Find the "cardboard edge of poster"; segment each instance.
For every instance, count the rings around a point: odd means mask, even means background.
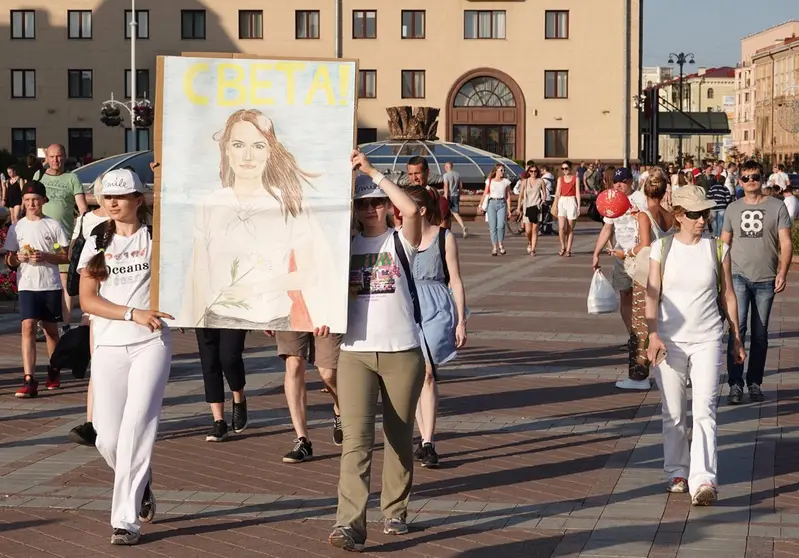
[[[156,288],[151,288],[150,303],[152,310],[159,310],[160,296],[160,256],[161,186],[162,166],[161,166],[163,143],[163,108],[164,74],[165,56],[157,56],[156,63],[156,77],[155,104],[153,144],[154,162],[160,164],[153,169],[154,177],[153,210],[153,232],[151,262],[151,284]]]

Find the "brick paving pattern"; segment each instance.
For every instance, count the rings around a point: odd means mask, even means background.
[[[791,274],[788,291],[774,305],[764,404],[726,407],[726,383],[719,408],[720,501],[713,508],[691,508],[688,496],[664,493],[658,392],[619,392],[612,383],[626,374],[623,325],[617,316],[588,316],[585,310],[595,229],[583,224],[573,258],[558,258],[556,239],[544,237],[535,260],[525,255],[523,240],[509,239],[507,256],[492,259],[485,233],[460,243],[470,309],[469,344],[456,361],[442,370],[438,449],[443,459],[441,470],[416,469],[410,512],[411,534],[389,538],[372,522],[365,555],[384,556],[479,558],[594,556],[741,558],[799,556],[799,382],[792,380],[799,352],[799,274]],[[67,431],[84,420],[86,382],[68,379],[62,389],[25,402],[12,397],[20,381],[19,344],[15,319],[6,317],[0,324],[0,400],[0,557],[189,556],[270,556],[278,558],[345,555],[325,542],[334,521],[339,450],[331,442],[332,406],[315,372],[309,373],[309,417],[316,458],[301,465],[283,464],[280,457],[292,447],[293,434],[282,390],[282,362],[275,357],[273,342],[258,333],[250,334],[246,353],[250,423],[247,431],[220,445],[202,441],[210,423],[193,334],[176,335],[176,353],[153,463],[158,510],[155,524],[145,526],[140,547],[123,549],[108,545],[112,475],[94,448],[76,447],[66,440]],[[373,489],[379,489],[382,453],[380,445],[375,453]],[[369,512],[370,522],[381,519],[375,493]]]

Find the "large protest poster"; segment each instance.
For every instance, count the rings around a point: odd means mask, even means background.
[[[161,166],[156,169],[154,232],[153,306],[176,317],[171,327],[309,331],[325,325],[338,334],[347,330],[348,260],[351,225],[352,174],[349,159],[355,136],[355,81],[358,63],[351,60],[267,59],[241,55],[188,55],[159,57],[154,155]]]

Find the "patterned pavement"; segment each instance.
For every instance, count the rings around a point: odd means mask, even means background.
[[[582,223],[572,259],[556,257],[556,239],[545,236],[535,260],[525,255],[521,239],[508,240],[508,256],[493,258],[481,223],[473,225],[478,234],[460,243],[471,315],[469,346],[453,364],[442,370],[438,449],[443,461],[439,471],[416,468],[408,537],[386,537],[371,523],[366,556],[478,558],[573,556],[694,557],[785,557],[799,554],[799,384],[793,378],[799,353],[799,274],[791,274],[788,292],[780,297],[773,311],[765,404],[726,407],[724,387],[719,414],[720,501],[713,508],[691,508],[687,496],[664,493],[658,392],[618,392],[612,382],[625,374],[624,333],[618,316],[587,316],[585,309],[595,228]],[[65,434],[84,419],[85,381],[68,380],[62,389],[25,402],[13,398],[20,379],[18,335],[5,332],[0,349],[0,557],[189,556],[269,556],[279,558],[346,555],[325,543],[335,514],[338,452],[331,439],[331,405],[315,372],[309,374],[309,415],[316,459],[300,465],[282,464],[280,457],[291,448],[293,435],[282,391],[281,362],[275,357],[273,343],[258,333],[250,334],[247,352],[250,428],[224,445],[203,442],[210,423],[193,335],[176,335],[176,352],[154,462],[158,515],[136,548],[110,547],[108,517],[113,477],[95,449],[72,446]],[[373,488],[379,490],[382,450],[375,453]],[[17,323],[9,317],[0,321],[0,331],[14,331]],[[379,521],[376,494],[368,518]]]

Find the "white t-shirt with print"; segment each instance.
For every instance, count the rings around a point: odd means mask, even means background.
[[[716,239],[704,235],[697,244],[687,245],[674,238],[667,258],[662,280],[662,292],[659,316],[659,333],[662,339],[677,342],[699,343],[720,340],[723,333],[723,326],[717,303],[717,274],[718,268]],[[652,244],[650,259],[660,263],[664,244],[662,239]],[[724,244],[722,258],[728,258],[729,246]]]
[[[646,201],[646,196],[640,191],[636,191],[628,196],[632,208],[622,216],[614,219],[605,217],[604,222],[614,225],[614,234],[615,240],[614,249],[623,251],[634,248],[638,243],[638,225],[636,213],[647,208]]]
[[[146,310],[150,307],[151,268],[152,240],[146,226],[142,226],[137,232],[130,236],[115,234],[105,252],[106,264],[109,270],[109,278],[100,284],[99,296],[113,303],[133,309]],[[146,341],[161,336],[161,329],[151,333],[148,328],[135,323],[92,316],[92,326],[95,346],[123,346]],[[98,253],[96,245],[97,236],[88,236],[79,260],[78,271],[83,270],[91,259]]]
[[[4,249],[10,252],[19,252],[26,246],[41,252],[54,253],[56,243],[65,249],[68,247],[68,241],[62,227],[58,222],[48,217],[32,220],[24,217],[15,224],[11,226],[7,234]],[[21,262],[17,275],[17,285],[19,291],[57,291],[62,289],[58,265],[49,263],[34,263]]]
[[[79,236],[79,235],[82,230],[84,239],[88,239],[94,229],[99,225],[109,220],[109,216],[97,216],[92,210],[80,217],[76,221],[76,225],[74,228],[72,236],[72,240],[76,240]]]
[[[416,323],[407,278],[395,250],[394,229],[389,228],[387,232],[377,237],[365,237],[360,233],[352,239],[350,257],[348,323],[347,331],[344,335],[341,350],[359,352],[397,352],[420,347],[419,327]],[[399,237],[412,270],[417,250],[407,242],[403,234],[399,232]]]

